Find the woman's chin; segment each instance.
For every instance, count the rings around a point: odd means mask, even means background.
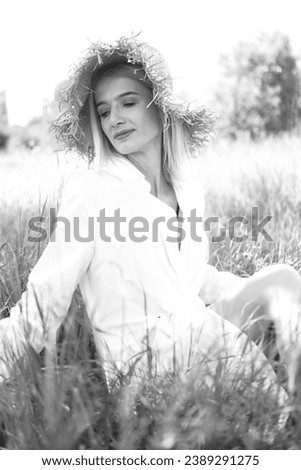
[[[126,143],[120,144],[117,146],[115,145],[116,150],[120,153],[124,155],[125,155],[137,152],[138,150],[136,147],[125,142]]]

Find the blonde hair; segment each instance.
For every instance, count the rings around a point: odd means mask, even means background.
[[[151,100],[148,106],[154,101],[152,85],[150,81],[146,76],[142,67],[126,63],[112,64],[108,67],[95,74],[92,84],[92,88],[89,99],[89,108],[91,129],[93,138],[94,148],[94,165],[98,170],[104,165],[106,161],[127,156],[118,152],[109,141],[103,132],[100,124],[100,120],[96,111],[94,99],[94,89],[99,80],[106,76],[119,74],[136,80],[143,83],[150,93]],[[162,124],[162,167],[164,175],[167,181],[171,182],[171,179],[179,179],[181,175],[181,167],[189,160],[193,158],[187,144],[188,138],[188,132],[180,119],[172,118],[159,107],[157,107]]]

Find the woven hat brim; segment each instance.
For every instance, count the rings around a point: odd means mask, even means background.
[[[135,64],[142,67],[148,80],[153,84],[153,101],[168,117],[168,122],[172,125],[176,120],[180,121],[185,128],[187,137],[187,145],[192,154],[207,142],[214,129],[215,116],[206,107],[199,107],[191,110],[189,104],[181,101],[173,95],[172,86],[172,80],[167,66],[161,54],[155,49],[137,39],[137,34],[129,37],[122,37],[111,45],[101,41],[92,44],[78,63],[74,67],[69,79],[58,92],[58,102],[61,115],[52,123],[52,129],[60,145],[59,150],[75,151],[85,158],[93,159],[93,140],[90,122],[89,105],[89,96],[91,92],[93,77],[106,65],[121,62]]]

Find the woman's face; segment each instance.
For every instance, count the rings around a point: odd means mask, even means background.
[[[155,144],[161,144],[162,129],[162,125],[157,107],[153,104],[147,107],[152,98],[148,89],[141,83],[134,79],[123,76],[103,77],[97,84],[95,90],[95,100],[97,112],[100,118],[101,127],[105,135],[116,150],[122,154],[132,154],[136,152],[146,152],[148,148]]]

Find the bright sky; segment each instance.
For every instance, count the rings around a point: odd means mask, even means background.
[[[141,38],[162,51],[175,78],[175,91],[186,89],[189,99],[199,103],[207,104],[211,96],[211,91],[217,83],[219,74],[218,63],[220,54],[229,51],[241,39],[254,40],[261,31],[272,32],[277,30],[289,35],[294,51],[301,56],[301,36],[299,0],[181,0],[114,0],[7,0],[1,5],[0,42],[0,89],[6,89],[10,124],[25,124],[32,116],[42,114],[43,98],[51,99],[56,85],[67,77],[69,67],[89,45],[90,41],[100,38],[111,41],[123,34],[142,31]]]

